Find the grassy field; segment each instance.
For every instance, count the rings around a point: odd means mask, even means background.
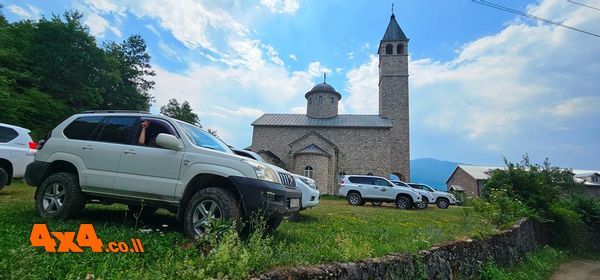
[[[191,240],[184,237],[174,215],[162,211],[153,216],[137,220],[121,205],[88,205],[81,219],[58,222],[41,220],[35,213],[33,197],[35,189],[17,181],[0,192],[0,279],[83,278],[93,274],[97,279],[138,278],[160,279],[165,278],[244,278],[264,271],[272,267],[302,264],[314,264],[335,261],[347,261],[380,256],[394,252],[414,252],[444,241],[482,236],[495,231],[487,222],[469,209],[454,207],[444,210],[431,207],[426,210],[398,210],[390,206],[380,207],[351,207],[342,199],[323,199],[318,207],[302,212],[297,220],[284,222],[273,234],[264,238],[254,236],[244,243],[232,236],[225,236],[217,247],[205,254],[201,253]],[[47,223],[50,231],[77,231],[80,223],[93,223],[99,238],[106,244],[110,241],[127,241],[133,238],[140,238],[145,249],[145,253],[94,253],[87,250],[82,253],[47,253],[40,247],[32,247],[29,238],[34,223]]]

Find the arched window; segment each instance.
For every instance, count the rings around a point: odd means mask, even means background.
[[[372,176],[374,174],[370,172],[368,173],[367,174],[367,175]]]
[[[322,96],[319,96],[319,104],[322,105],[323,104],[323,100]]]
[[[342,177],[346,176],[346,173],[342,171],[342,172],[339,173],[338,176],[339,179],[344,178]]]
[[[397,54],[403,54],[404,49],[404,45],[402,44],[398,44],[397,47]]]
[[[313,178],[313,168],[310,166],[306,166],[304,169],[304,176],[309,178]]]
[[[312,98],[309,98],[308,101],[309,106],[312,102]]]
[[[334,104],[334,98],[332,97],[330,98],[331,104]]]
[[[391,44],[387,44],[386,47],[386,54],[393,54],[393,45]]]

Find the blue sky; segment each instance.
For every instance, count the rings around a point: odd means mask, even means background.
[[[142,34],[147,43],[156,77],[154,113],[171,98],[188,101],[200,116],[203,127],[216,129],[223,139],[234,146],[245,147],[251,143],[252,128],[249,124],[263,113],[302,113],[305,108],[304,93],[321,81],[324,71],[328,74],[327,81],[342,93],[340,112],[354,114],[377,114],[377,65],[376,48],[389,21],[391,1],[325,1],[291,0],[222,1],[160,0],[135,1],[97,0],[74,0],[70,1],[2,1],[4,15],[11,21],[63,13],[66,9],[76,9],[84,13],[84,19],[100,43],[107,40],[121,41],[131,34]],[[440,1],[436,0],[396,1],[394,11],[402,28],[409,38],[410,76],[411,158],[430,157],[473,164],[501,165],[503,155],[516,162],[526,152],[538,163],[546,157],[559,166],[583,169],[600,169],[600,38],[522,18],[465,0]],[[524,1],[497,0],[493,2],[600,34],[600,12],[562,0]],[[596,0],[581,0],[585,4],[600,6]]]

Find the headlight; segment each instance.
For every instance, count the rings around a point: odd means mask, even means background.
[[[317,187],[314,181],[315,180],[307,179],[309,178],[299,177],[300,180],[311,188],[315,190],[317,189]]]
[[[251,166],[254,170],[258,179],[272,182],[279,183],[278,177],[276,173],[272,169],[265,165],[261,163],[255,161],[249,160],[245,160],[245,159],[241,161]]]

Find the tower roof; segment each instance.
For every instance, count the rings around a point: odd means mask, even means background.
[[[408,39],[400,27],[397,21],[396,20],[395,15],[392,13],[389,24],[383,37],[381,41],[382,42],[403,41],[407,41]]]

